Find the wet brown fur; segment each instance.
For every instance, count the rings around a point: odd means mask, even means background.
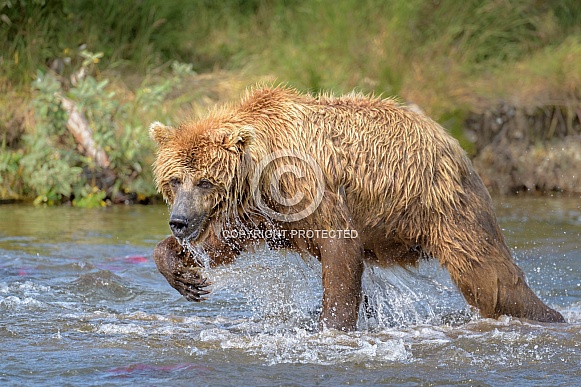
[[[216,235],[226,223],[250,228],[260,225],[282,229],[357,230],[359,237],[355,239],[335,238],[293,239],[281,244],[316,257],[322,261],[324,294],[321,320],[324,325],[349,330],[355,327],[360,300],[363,260],[380,265],[415,263],[420,257],[437,258],[447,269],[469,303],[478,308],[483,316],[495,318],[504,314],[541,321],[564,321],[561,315],[544,304],[526,284],[523,272],[515,265],[497,223],[488,193],[459,144],[439,125],[427,117],[400,106],[394,100],[374,98],[356,94],[341,97],[304,95],[284,87],[259,87],[249,91],[240,104],[227,106],[212,111],[206,119],[184,123],[175,129],[154,123],[150,135],[160,145],[154,170],[158,187],[170,205],[174,199],[169,179],[176,177],[193,185],[203,177],[217,186],[204,200],[209,215],[202,234],[195,242],[215,251],[224,249],[223,241]],[[254,169],[261,160],[276,150],[297,150],[311,156],[321,168],[324,178],[324,197],[312,215],[295,222],[276,222],[265,215],[257,204],[250,187]],[[316,197],[316,187],[311,174],[301,180],[283,174],[280,187],[291,197],[301,191],[309,201]],[[243,240],[226,254],[228,263],[245,246]],[[280,213],[286,211],[266,194],[263,199]],[[282,158],[273,161],[274,168],[294,161]],[[261,185],[261,192],[268,192],[267,185]]]

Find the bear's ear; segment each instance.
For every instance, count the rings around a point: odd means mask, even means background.
[[[171,126],[166,126],[161,123],[156,121],[151,124],[149,130],[149,137],[159,145],[163,145],[170,137],[172,133],[173,129]]]
[[[239,151],[243,151],[247,146],[251,144],[254,139],[255,135],[255,129],[251,126],[248,125],[236,128],[233,132],[229,133],[224,136],[222,144],[227,150],[235,152]]]

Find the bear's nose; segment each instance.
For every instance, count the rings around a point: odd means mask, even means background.
[[[182,239],[186,237],[186,232],[189,224],[188,220],[184,217],[180,216],[171,216],[169,222],[170,228],[174,236],[179,239]]]

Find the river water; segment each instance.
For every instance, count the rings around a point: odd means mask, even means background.
[[[131,206],[84,210],[66,207],[42,208],[19,205],[0,205],[0,385],[93,385],[300,386],[377,385],[572,386],[581,384],[581,198],[504,198],[495,200],[498,218],[519,266],[525,271],[530,285],[544,301],[558,310],[568,319],[566,324],[540,324],[508,318],[484,319],[470,310],[443,270],[435,263],[422,263],[418,269],[365,270],[364,289],[375,312],[361,315],[358,332],[317,331],[317,317],[321,294],[320,265],[315,261],[303,262],[298,256],[265,250],[243,255],[235,265],[208,271],[213,283],[208,301],[191,304],[170,287],[156,269],[152,256],[153,246],[168,234],[167,209],[162,206]]]

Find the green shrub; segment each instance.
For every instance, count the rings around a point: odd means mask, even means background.
[[[112,88],[108,79],[98,80],[92,75],[85,76],[66,92],[61,81],[54,74],[38,72],[34,86],[35,90],[33,104],[36,121],[35,130],[24,137],[27,152],[20,161],[23,170],[24,182],[36,198],[35,203],[55,204],[72,199],[72,204],[78,206],[89,206],[100,205],[107,198],[114,198],[119,194],[132,193],[143,199],[156,194],[150,167],[154,152],[147,133],[147,125],[143,119],[156,112],[161,116],[160,103],[182,78],[192,73],[191,66],[173,64],[173,76],[151,83],[147,78],[136,91],[133,100],[122,99]],[[73,101],[86,118],[96,145],[107,154],[110,164],[106,169],[99,167],[94,160],[78,151],[78,145],[66,127],[69,114],[62,109],[61,96],[65,96]],[[99,55],[83,52],[84,61],[77,73],[89,72]]]
[[[7,147],[4,142],[0,147],[0,199],[17,199],[23,195],[22,178],[22,170],[20,166],[20,160],[22,157],[22,151],[15,151]]]
[[[73,138],[69,136],[65,127],[67,115],[60,105],[57,94],[61,87],[57,79],[51,75],[45,75],[39,72],[34,86],[38,92],[33,102],[36,119],[35,131],[24,135],[24,141],[26,153],[20,161],[23,171],[23,182],[35,196],[35,203],[57,204],[74,193],[80,191],[83,187],[80,155],[75,151],[76,145]]]

